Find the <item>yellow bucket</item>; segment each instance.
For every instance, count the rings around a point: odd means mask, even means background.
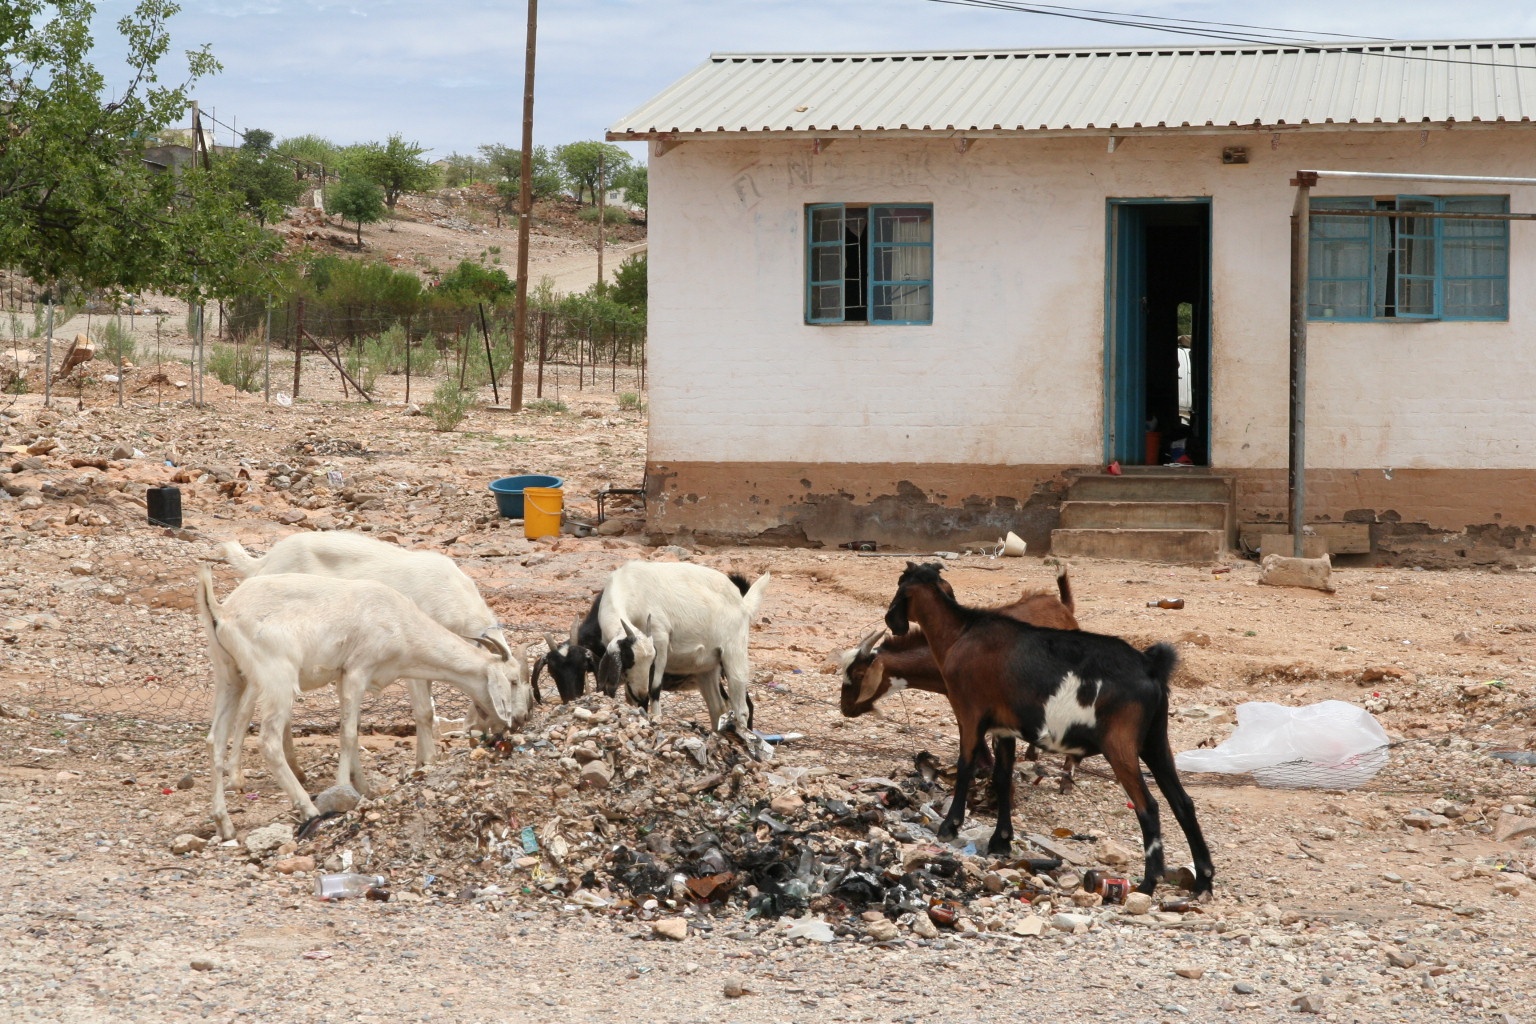
[[[524,515],[525,537],[531,540],[560,533],[563,509],[563,489],[554,487],[524,487]]]

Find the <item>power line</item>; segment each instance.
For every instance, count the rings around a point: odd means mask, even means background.
[[[1302,31],[1231,23],[1130,14],[1044,4],[1022,3],[1011,0],[927,0],[934,3],[1064,18],[1120,27],[1138,28],[1223,41],[1264,46],[1284,46],[1315,53],[1342,50],[1366,56],[1468,66],[1491,67],[1516,71],[1533,69],[1524,65],[1436,56],[1377,47],[1408,45],[1412,42],[1328,32],[1306,33]],[[1318,36],[1329,36],[1358,41],[1354,43],[1333,44],[1316,42]],[[1247,35],[1226,29],[1246,29]]]

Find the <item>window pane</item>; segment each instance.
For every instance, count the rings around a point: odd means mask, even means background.
[[[875,286],[872,320],[928,323],[932,321],[932,286],[927,284],[893,284]]]
[[[1400,315],[1432,315],[1434,310],[1434,279],[1399,277],[1398,284],[1398,311]]]
[[[873,210],[875,218],[875,243],[932,243],[932,210],[924,207],[878,207]]]
[[[1470,318],[1506,319],[1508,315],[1508,264],[1509,224],[1503,221],[1446,220],[1442,222],[1443,316],[1449,319]],[[1443,208],[1448,212],[1469,213],[1508,212],[1508,196],[1456,196],[1443,199]]]
[[[810,290],[810,318],[815,319],[840,319],[842,315],[842,285],[838,284],[812,286]]]
[[[1309,251],[1308,316],[1315,318],[1366,318],[1374,314],[1371,298],[1373,246],[1373,223],[1369,218],[1328,216],[1328,211],[1335,209],[1371,209],[1374,201],[1365,197],[1313,199]]]
[[[932,251],[928,247],[878,247],[875,256],[874,278],[876,282],[929,281],[932,276]]]
[[[812,229],[811,237],[813,243],[841,242],[843,233],[841,208],[812,209],[811,216]]]
[[[841,247],[827,247],[814,250],[812,280],[817,283],[843,280],[843,252]]]

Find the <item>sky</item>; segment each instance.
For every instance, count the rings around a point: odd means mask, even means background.
[[[170,22],[172,48],[161,67],[163,79],[179,81],[181,52],[208,43],[224,71],[197,84],[192,94],[219,124],[217,142],[228,144],[239,130],[263,128],[279,139],[313,133],[340,144],[380,141],[395,133],[427,149],[427,159],[474,153],[481,144],[520,145],[527,13],[526,3],[491,0],[182,0],[183,9]],[[534,143],[548,146],[601,137],[605,129],[717,52],[899,51],[1198,42],[1193,36],[1056,16],[971,6],[972,0],[544,0],[538,10]],[[1297,0],[1272,6],[1243,0],[1193,2],[1085,0],[1096,11],[1285,28],[1319,40],[1327,33],[1402,39],[1462,39],[1536,37],[1536,4],[1525,0]],[[115,23],[133,8],[131,0],[97,0],[96,66],[110,81],[126,82]]]

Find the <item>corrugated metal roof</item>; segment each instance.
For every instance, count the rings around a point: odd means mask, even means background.
[[[856,132],[1053,132],[1354,124],[1434,124],[1452,122],[1530,122],[1536,112],[1536,39],[1473,41],[1413,41],[1358,45],[1276,46],[1177,46],[895,53],[718,54],[608,129],[610,139],[672,135],[763,133],[810,135]]]

